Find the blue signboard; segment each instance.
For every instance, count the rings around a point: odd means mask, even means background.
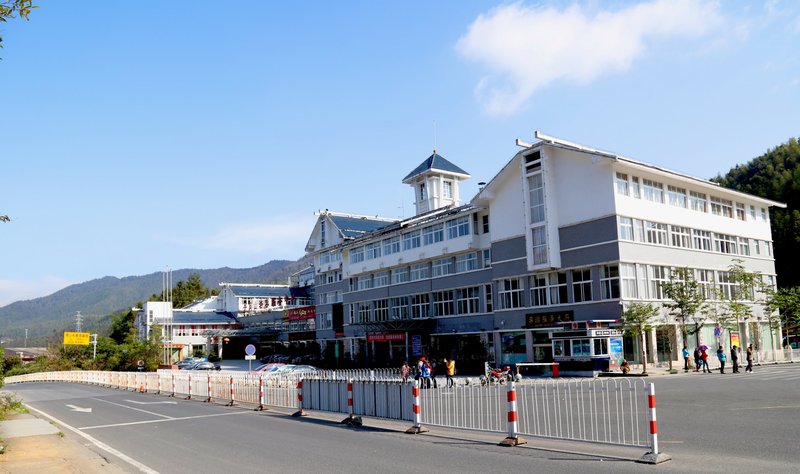
[[[256,351],[256,350],[255,346],[251,344],[249,344],[245,347],[245,351],[247,355],[254,355]]]
[[[422,336],[420,335],[412,335],[411,340],[412,338],[412,353],[414,356],[418,356],[422,355]]]
[[[612,363],[616,364],[620,364],[624,358],[623,343],[623,339],[620,337],[612,337],[609,341],[609,352],[610,358]]]

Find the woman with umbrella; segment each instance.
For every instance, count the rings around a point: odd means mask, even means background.
[[[700,349],[703,372],[706,373],[711,373],[711,371],[707,361],[708,357],[707,351],[710,347],[704,344],[699,346],[698,347],[699,351]]]

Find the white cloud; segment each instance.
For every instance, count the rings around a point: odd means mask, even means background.
[[[19,301],[32,299],[47,296],[77,282],[68,280],[63,278],[50,276],[42,278],[38,280],[14,280],[0,279],[0,307]]]
[[[562,10],[552,7],[526,6],[521,3],[499,6],[480,16],[471,24],[467,33],[459,39],[455,49],[464,57],[485,64],[492,73],[478,81],[476,93],[490,115],[504,115],[513,113],[537,91],[556,81],[562,81],[582,85],[587,84],[603,75],[629,70],[634,61],[646,54],[648,42],[680,38],[695,38],[707,35],[724,23],[717,2],[685,0],[657,0],[614,11],[600,10],[575,4]]]
[[[303,255],[305,244],[312,231],[316,217],[310,214],[308,218],[288,217],[274,217],[268,220],[251,221],[229,224],[208,236],[199,238],[181,240],[182,244],[189,244],[208,251],[229,252],[253,254],[262,254],[271,259],[296,259]]]

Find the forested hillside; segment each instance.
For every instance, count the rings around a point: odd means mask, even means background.
[[[774,208],[770,209],[778,282],[779,287],[800,286],[800,268],[797,264],[797,253],[800,248],[800,169],[797,164],[800,159],[800,144],[796,138],[791,138],[788,142],[777,147],[743,165],[736,166],[723,176],[718,176],[715,180],[724,186],[787,204],[787,209]]]
[[[0,337],[5,340],[12,339],[21,340],[27,328],[30,346],[46,338],[51,339],[65,330],[74,330],[76,312],[80,311],[84,319],[83,329],[92,332],[107,330],[110,323],[109,315],[120,310],[126,310],[140,302],[146,301],[150,296],[162,292],[162,272],[142,276],[116,277],[106,277],[70,286],[48,296],[24,301],[19,301],[0,308]],[[172,271],[173,285],[181,280],[188,281],[190,274],[198,274],[204,285],[212,289],[217,288],[220,282],[243,283],[287,283],[289,275],[308,265],[306,258],[297,261],[275,260],[260,266],[246,269],[221,268],[208,270],[184,269]]]

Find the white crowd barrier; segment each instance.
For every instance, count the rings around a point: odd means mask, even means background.
[[[246,404],[260,407],[269,406],[288,408],[297,408],[297,382],[300,377],[278,377],[236,372],[158,370],[158,372],[65,371],[51,372],[43,372],[7,377],[4,383],[43,382],[62,382],[94,384],[124,390],[128,390],[230,404]]]
[[[304,379],[302,409],[325,411],[360,416],[367,416],[391,419],[413,421],[411,384],[395,381],[376,381],[338,380],[315,377]],[[348,404],[348,384],[352,385],[352,404]]]

